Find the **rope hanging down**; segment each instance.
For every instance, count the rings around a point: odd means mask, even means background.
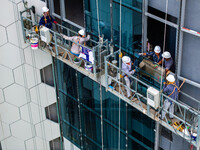
[[[121,101],[119,96],[119,126],[118,130],[119,128],[118,137],[118,150],[120,150],[120,129],[121,115]],[[120,35],[119,40],[119,54],[121,54],[121,30],[122,26],[121,28],[122,24],[121,26],[121,20],[122,6],[122,0],[120,0],[120,23],[119,21],[120,25],[120,28],[119,37]],[[121,69],[121,59],[119,56],[119,66]],[[119,91],[121,91],[121,85],[119,85]]]
[[[101,112],[101,134],[102,146],[102,150],[104,149],[103,134],[103,109],[102,104],[103,106],[102,97],[102,88],[101,77],[100,79],[100,98]],[[99,22],[100,22],[99,19],[100,21],[99,17],[99,13],[98,0],[96,0],[97,14],[98,28],[99,41],[98,45],[99,43],[99,49],[98,49],[100,56],[100,68],[101,66],[101,44],[103,43],[100,43],[101,39],[100,27]]]

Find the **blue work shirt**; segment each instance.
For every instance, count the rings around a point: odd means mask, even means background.
[[[171,57],[167,62],[164,58],[164,67],[169,70],[170,70],[171,66],[172,68],[173,63],[173,59]]]
[[[150,52],[146,53],[146,56],[152,56],[153,57],[153,61],[157,63],[161,61],[162,59],[162,55],[163,54],[159,53],[159,59],[158,56],[154,53],[156,52]]]
[[[53,17],[52,16],[48,16],[46,17],[47,21],[46,25],[45,23],[45,19],[44,17],[45,16],[41,17],[39,24],[40,27],[42,25],[50,29],[52,29],[52,22],[54,22],[55,21]]]
[[[179,83],[175,82],[176,86],[172,84],[168,84],[168,85],[163,87],[163,92],[167,94],[166,95],[175,100],[179,99],[178,98],[178,90],[177,86],[178,88],[178,84]],[[172,103],[172,101],[168,99],[169,102]],[[173,94],[170,93],[174,92],[173,93]],[[168,95],[172,94],[171,95],[171,96]],[[174,89],[175,87],[175,91]]]

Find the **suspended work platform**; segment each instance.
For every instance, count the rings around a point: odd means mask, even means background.
[[[113,54],[109,54],[109,49],[107,40],[99,42],[91,39],[87,42],[87,46],[77,43],[73,41],[68,41],[62,38],[61,33],[66,33],[67,36],[73,36],[78,34],[74,31],[61,25],[57,24],[57,30],[50,30],[52,37],[52,41],[48,44],[42,42],[40,38],[39,39],[39,49],[49,53],[55,58],[63,62],[76,70],[89,77],[103,86],[105,86],[106,90],[112,93],[132,106],[141,112],[176,134],[180,135],[183,138],[195,146],[199,148],[200,134],[200,115],[198,111],[184,104],[180,101],[176,101],[167,96],[158,89],[156,89],[160,91],[160,104],[157,110],[150,106],[147,101],[147,89],[151,87],[156,88],[154,85],[148,84],[145,80],[141,79],[139,73],[135,73],[134,75],[127,74],[128,78],[132,81],[131,87],[127,87],[124,81],[120,76],[124,72],[119,65],[119,63],[114,64],[109,61],[112,60],[119,60],[119,51],[115,51]],[[22,29],[25,42],[29,42],[31,45],[28,35],[33,33],[34,29],[34,26],[39,24],[37,22],[33,21],[29,18],[24,17],[23,13],[27,11],[21,12],[21,17]],[[79,45],[80,47],[92,52],[94,60],[93,62],[81,58],[77,58],[71,54],[70,50],[73,43]],[[162,111],[166,111],[167,114],[171,113],[163,109],[163,103],[165,99],[169,99],[174,102],[175,108],[174,119],[170,121],[168,115],[162,120],[158,118]],[[131,97],[127,97],[126,93],[126,89],[129,89],[131,92]],[[86,69],[85,63],[89,65],[92,69]],[[23,23],[31,25],[28,27]],[[192,137],[191,134],[196,135],[196,137]],[[141,68],[138,72],[142,72]],[[179,121],[179,124],[175,123]]]

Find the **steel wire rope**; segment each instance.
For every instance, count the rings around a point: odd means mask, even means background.
[[[102,95],[102,85],[101,76],[100,79],[100,98],[101,112],[101,134],[102,146],[102,150],[104,149],[104,145],[103,138],[104,140],[103,131],[104,131],[103,128],[103,108],[102,104],[103,106]],[[100,21],[99,16],[99,5],[98,0],[96,0],[97,13],[97,17],[98,31],[99,41],[98,46],[99,45],[98,49],[100,56],[100,60],[99,65],[100,63],[100,68],[99,68],[101,71],[101,47],[103,43],[99,43],[104,41],[100,41],[101,40],[100,37],[101,39],[100,26],[99,21],[100,23],[99,19]]]
[[[119,53],[121,56],[121,44],[122,36],[121,38],[122,34],[121,36],[122,25],[121,21],[122,7],[122,0],[120,0],[120,18],[119,22],[120,26],[119,39]],[[120,129],[121,123],[120,125],[121,119],[121,100],[119,96],[119,115],[118,113],[119,117],[119,121],[118,125],[119,123],[118,137],[118,150],[120,150],[120,137],[121,139],[120,134]],[[119,56],[119,63],[120,71],[122,69],[121,66],[121,59]],[[119,93],[121,90],[121,86],[119,83]]]

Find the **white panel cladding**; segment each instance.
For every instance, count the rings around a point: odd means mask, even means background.
[[[33,103],[28,103],[28,104],[21,107],[20,108],[21,119],[33,124],[36,124],[40,122],[45,120],[46,119],[45,112],[44,108],[40,106]]]
[[[36,66],[35,67],[39,69],[41,69],[51,64],[52,64],[52,59],[50,54],[41,50],[36,50],[38,51],[34,51],[35,59]]]
[[[30,46],[24,49],[25,58],[25,61],[26,63],[31,65],[39,69],[41,69],[51,64],[52,63],[52,59],[50,54],[41,50],[37,49],[39,50],[32,50]]]
[[[25,146],[24,141],[21,140],[12,136],[13,137],[10,137],[2,141],[1,140],[2,150],[25,150]]]
[[[0,64],[1,64],[10,68],[13,69],[21,65],[21,61],[19,48],[9,43],[6,44],[1,47],[0,48],[0,54],[1,52],[0,59]]]
[[[39,69],[37,69],[29,65],[25,64],[26,65],[23,65],[15,69],[14,72],[15,82],[23,86],[25,86],[24,84],[24,80],[26,77],[27,88],[31,88],[40,83],[41,83],[41,80],[40,73]]]
[[[15,20],[14,15],[13,6],[11,2],[7,0],[1,0],[0,11],[0,15],[1,13],[0,18],[0,24],[4,26],[5,27],[14,22]]]
[[[0,46],[1,46],[7,42],[7,39],[5,27],[1,26],[0,27],[0,34],[1,32],[0,41]]]
[[[19,109],[16,107],[10,104],[3,102],[5,103],[0,104],[0,112],[1,116],[0,121],[2,121],[9,124],[14,122],[20,119]]]
[[[26,140],[29,139],[34,136],[34,132],[33,128],[31,124],[26,122],[22,120],[20,120],[10,125],[12,135],[15,137],[16,137],[22,140]]]
[[[80,149],[68,140],[66,138],[62,138],[64,139],[64,149],[67,150],[80,150]]]
[[[4,139],[9,137],[10,136],[11,136],[9,125],[10,124],[3,123],[5,122],[0,122],[0,141],[2,141]]]
[[[4,88],[8,86],[14,82],[12,71],[12,70],[1,65],[0,66],[0,73],[1,71],[0,76],[0,88]]]
[[[22,22],[18,21],[12,24],[7,27],[8,41],[18,47],[23,48],[24,48],[30,45],[29,43],[24,43],[23,38],[23,34],[21,28],[21,23]]]
[[[60,137],[60,135],[59,124],[51,121],[50,120],[46,120],[42,122],[35,125],[36,131],[36,136],[46,140],[49,141],[50,141],[59,137]]]
[[[26,149],[29,150],[50,150],[49,143],[49,142],[45,140],[38,137],[33,137],[35,138],[30,139],[26,141],[25,140]]]
[[[50,105],[56,102],[56,93],[54,87],[52,87],[43,83],[42,83],[37,86],[31,89],[30,88],[31,97],[31,101],[41,106],[45,107]]]
[[[15,84],[12,85],[4,89],[4,93],[6,102],[7,102],[16,106],[19,107],[27,103],[26,91],[25,88],[19,85]]]
[[[0,103],[3,103],[4,101],[4,94],[2,89],[0,89]]]

